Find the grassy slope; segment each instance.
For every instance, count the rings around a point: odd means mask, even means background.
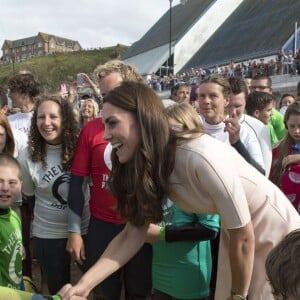
[[[16,62],[14,65],[14,72],[15,74],[22,70],[27,70],[33,73],[44,88],[50,92],[54,92],[58,90],[60,83],[69,83],[76,80],[76,74],[81,72],[86,73],[91,75],[94,69],[97,65],[102,64],[111,59],[117,58],[127,50],[126,46],[118,45],[114,47],[104,48],[99,50],[83,51],[68,53],[59,53],[43,57],[37,57],[21,62]],[[7,89],[7,81],[13,74],[13,64],[0,64],[0,86]]]

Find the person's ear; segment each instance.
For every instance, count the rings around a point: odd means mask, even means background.
[[[255,116],[253,117],[259,118],[260,112],[259,110],[255,110],[253,114]]]
[[[1,109],[1,110],[5,115],[7,113],[9,108],[8,105],[4,105]]]

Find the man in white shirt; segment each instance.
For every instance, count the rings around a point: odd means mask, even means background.
[[[262,156],[264,162],[265,170],[265,175],[269,176],[272,160],[272,153],[271,138],[267,126],[257,119],[244,113],[245,112],[246,100],[248,93],[247,85],[243,79],[235,77],[231,77],[229,81],[232,91],[228,108],[230,114],[234,113],[239,119],[240,123],[247,127],[250,130],[254,132],[260,145]]]

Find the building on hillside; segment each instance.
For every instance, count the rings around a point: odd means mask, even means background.
[[[81,46],[78,41],[68,39],[45,33],[40,32],[35,36],[26,38],[12,41],[8,40],[5,40],[1,49],[3,53],[2,61],[5,62],[20,61],[28,59],[37,56],[43,56],[54,53],[59,52],[68,52],[77,51],[81,50]]]
[[[250,59],[258,59],[274,55],[283,47],[286,50],[290,50],[295,21],[300,25],[300,0],[262,0],[258,1],[248,0],[234,0],[230,1],[224,0],[187,0],[184,5],[179,4],[169,9],[152,27],[142,38],[131,46],[121,59],[136,66],[140,73],[146,77],[153,73],[161,75],[181,72],[192,67],[211,67],[222,64],[226,65],[233,61],[244,61]]]

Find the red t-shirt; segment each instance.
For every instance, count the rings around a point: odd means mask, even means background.
[[[291,202],[298,212],[299,214],[300,212],[300,164],[293,164],[285,171],[281,179],[281,181],[279,187]],[[277,159],[279,153],[279,149],[280,145],[279,146],[273,149],[273,160]],[[292,150],[291,149],[290,154],[292,154]]]
[[[90,212],[95,218],[112,223],[125,223],[120,217],[116,210],[117,202],[108,191],[105,186],[110,171],[111,163],[110,157],[111,153],[111,147],[109,143],[103,139],[104,131],[104,126],[101,118],[97,118],[87,123],[82,129],[78,141],[72,164],[71,171],[74,176],[90,176],[92,180],[90,206]]]

